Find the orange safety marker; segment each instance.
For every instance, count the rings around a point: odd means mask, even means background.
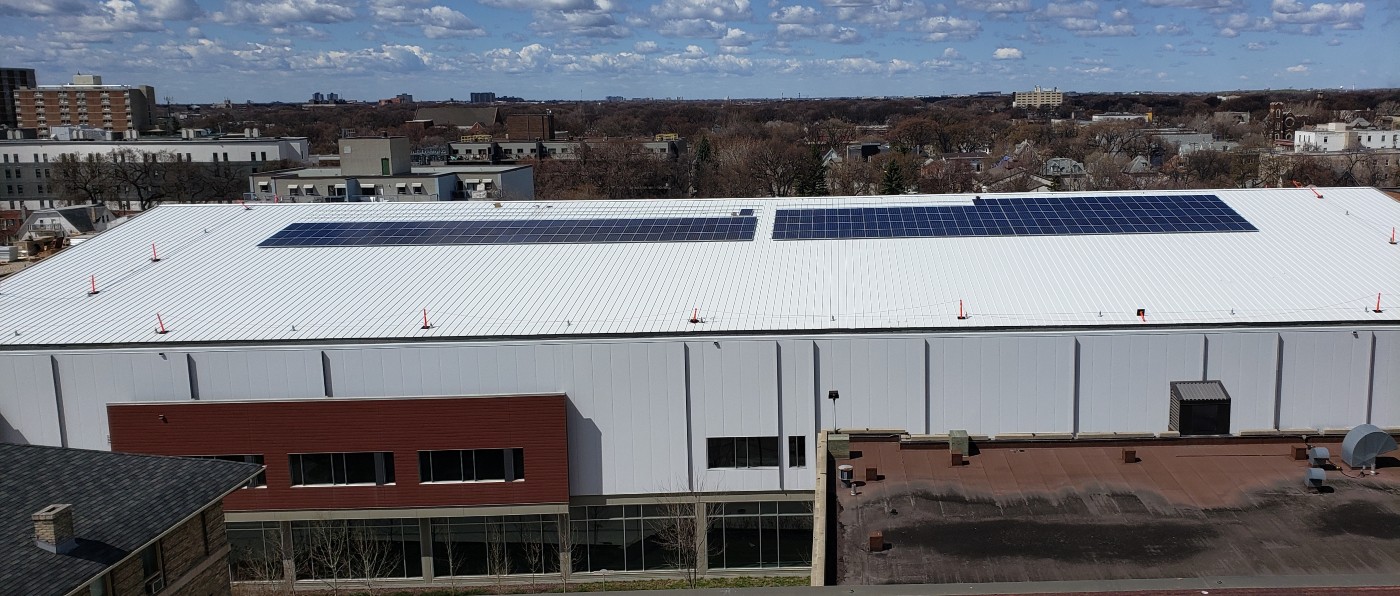
[[[153,242],[151,246],[152,252],[151,262],[158,262],[162,260],[159,257],[157,251],[156,246]]]
[[[425,307],[422,312],[423,312],[423,324],[421,329],[425,330],[433,328],[432,327],[429,322],[428,316],[428,312]]]
[[[1145,309],[1139,308],[1141,309],[1137,309],[1137,315],[1143,323],[1144,321],[1145,323]]]
[[[689,320],[689,323],[696,324],[700,323],[702,321],[698,317],[698,308],[694,308],[692,316]]]
[[[1376,306],[1373,312],[1379,314],[1384,312],[1381,307],[1381,300],[1382,294],[1378,292]]]
[[[963,301],[961,298],[959,301],[959,311],[957,319],[964,320],[968,318],[964,311],[963,306]]]
[[[165,334],[169,332],[164,325],[161,315],[158,312],[157,315],[158,327],[156,332],[159,334]]]
[[[90,276],[90,290],[88,295],[94,295],[100,293],[96,286],[95,279],[95,275]]]
[[[1389,242],[1392,246],[1397,244],[1396,233],[1396,228],[1392,226],[1392,233]]]

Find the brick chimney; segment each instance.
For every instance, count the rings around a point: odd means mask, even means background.
[[[73,512],[71,504],[52,504],[32,514],[32,519],[34,523],[35,541],[36,545],[47,551],[59,554],[66,554],[76,547],[73,519]]]

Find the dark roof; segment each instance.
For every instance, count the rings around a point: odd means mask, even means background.
[[[1180,381],[1171,383],[1172,390],[1181,401],[1211,401],[1228,400],[1228,394],[1220,381]]]
[[[0,562],[0,593],[38,596],[67,594],[98,574],[243,483],[260,470],[262,466],[214,460],[152,456],[40,446],[0,443]],[[65,555],[47,552],[35,544],[31,514],[51,504],[72,504],[77,548]]]
[[[415,120],[432,120],[437,126],[455,126],[468,127],[479,122],[488,126],[502,121],[498,108],[490,107],[441,106],[417,109]]]

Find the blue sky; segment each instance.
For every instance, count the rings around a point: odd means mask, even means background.
[[[177,102],[304,100],[314,91],[337,92],[346,98],[375,99],[406,91],[421,99],[465,98],[473,90],[538,99],[596,99],[606,96],[712,98],[737,97],[916,95],[1011,91],[1039,85],[1074,91],[1197,91],[1277,88],[1400,87],[1400,0],[1369,2],[1309,2],[1285,0],[545,0],[0,0],[0,66],[36,67],[41,84],[64,83],[75,72],[102,74],[108,83],[152,84]]]

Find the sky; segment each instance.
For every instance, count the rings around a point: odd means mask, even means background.
[[[0,66],[36,68],[40,84],[67,83],[76,72],[102,75],[106,83],[155,85],[158,97],[178,103],[233,101],[304,101],[317,91],[368,101],[408,92],[420,100],[464,99],[472,92],[487,91],[530,99],[600,99],[606,96],[666,98],[912,96],[1027,90],[1036,85],[1070,91],[1225,91],[1239,89],[1400,87],[1400,0],[1312,3],[1293,0],[695,0],[0,0]]]

